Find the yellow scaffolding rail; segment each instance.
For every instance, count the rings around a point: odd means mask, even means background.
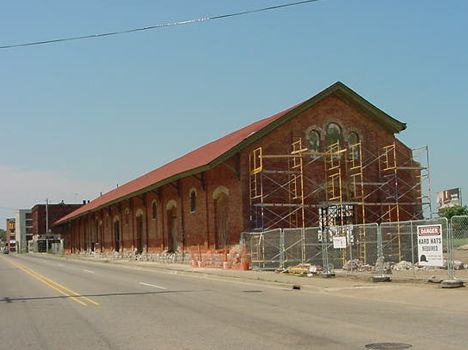
[[[363,169],[363,161],[362,146],[361,141],[357,143],[348,145],[348,152],[347,171],[350,183],[349,186],[349,197],[351,201],[356,202],[356,205],[360,207],[361,223],[363,227],[359,234],[358,246],[359,250],[359,259],[366,264],[367,262],[367,236],[365,223],[367,223],[366,217],[365,196],[364,176]]]

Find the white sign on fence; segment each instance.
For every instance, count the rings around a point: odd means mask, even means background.
[[[333,248],[338,249],[345,249],[347,245],[347,243],[346,236],[334,236],[333,239]]]
[[[443,256],[442,229],[442,225],[438,224],[434,225],[427,225],[417,226],[418,260],[419,264],[423,266],[443,266]]]

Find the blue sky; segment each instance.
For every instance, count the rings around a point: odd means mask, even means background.
[[[311,4],[241,17],[106,38],[5,50],[0,50],[0,136],[0,228],[5,226],[5,217],[12,215],[14,208],[30,207],[48,197],[54,202],[89,199],[231,131],[290,106],[313,95],[337,81],[343,82],[383,110],[408,124],[408,129],[398,137],[412,148],[428,144],[430,148],[433,192],[450,187],[468,188],[468,166],[465,159],[468,100],[468,44],[468,1],[324,0]],[[292,0],[172,0],[168,1],[84,0],[78,2],[5,0],[0,3],[0,45],[118,30],[186,19],[210,16],[283,3]]]

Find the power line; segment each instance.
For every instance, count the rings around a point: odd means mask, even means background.
[[[30,46],[34,46],[57,43],[68,41],[74,41],[79,40],[99,38],[119,35],[151,30],[161,29],[167,27],[177,26],[197,23],[217,20],[246,15],[268,11],[311,3],[321,1],[319,0],[306,0],[283,4],[256,9],[214,16],[208,17],[203,17],[167,23],[158,24],[142,27],[118,31],[109,32],[94,34],[70,37],[66,37],[46,40],[14,44],[0,46],[0,49],[7,49]]]

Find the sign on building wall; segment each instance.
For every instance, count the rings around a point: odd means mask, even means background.
[[[442,225],[437,224],[435,225],[427,225],[417,226],[418,259],[419,265],[426,266],[443,266],[443,237]]]
[[[11,232],[12,233],[16,232],[15,231],[15,219],[7,219],[7,231]]]
[[[461,200],[461,189],[459,188],[455,188],[453,189],[445,190],[437,193],[437,200],[438,208],[439,210],[448,207],[452,207],[458,205],[462,205]]]

